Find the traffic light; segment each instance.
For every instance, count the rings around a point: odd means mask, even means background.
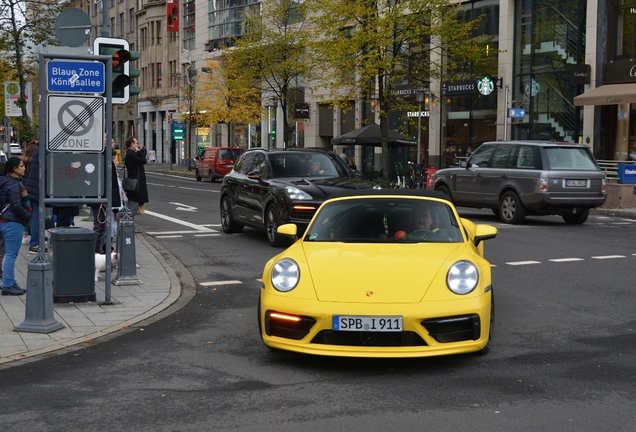
[[[276,139],[276,131],[274,128],[271,132],[271,137],[272,143],[275,143]]]
[[[93,53],[97,55],[112,56],[112,104],[126,104],[129,100],[130,95],[135,95],[139,94],[141,89],[137,86],[131,85],[132,79],[139,77],[140,73],[139,69],[134,69],[130,67],[130,62],[140,59],[140,53],[136,51],[130,51],[129,44],[127,40],[119,38],[97,37],[94,41]]]

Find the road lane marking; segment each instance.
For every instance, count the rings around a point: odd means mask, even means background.
[[[242,284],[242,282],[238,280],[228,280],[224,281],[220,281],[206,282],[201,282],[200,285],[205,287],[212,286],[227,285],[238,284]]]
[[[221,236],[221,234],[196,234],[193,236],[198,237],[214,237]]]
[[[548,261],[560,263],[561,262],[567,262],[580,261],[584,261],[584,259],[582,258],[561,258],[557,259],[551,259]]]
[[[159,235],[155,237],[158,238],[163,238],[161,239],[170,238],[181,238],[184,236],[180,235]]]
[[[178,188],[186,190],[198,191],[207,192],[220,193],[220,191],[216,190],[202,189],[198,188],[194,188],[188,187],[178,186]]]
[[[520,265],[526,265],[539,264],[542,262],[536,261],[519,261],[517,262],[506,262],[507,265],[517,266]]]
[[[201,225],[199,225],[185,221],[169,216],[158,213],[152,211],[146,210],[145,214],[166,220],[182,225],[192,228],[200,232],[211,232],[216,233],[218,231],[207,228]]]
[[[600,259],[598,260],[609,259],[624,258],[627,256],[619,255],[609,255],[605,256],[593,256],[590,258],[595,259]]]

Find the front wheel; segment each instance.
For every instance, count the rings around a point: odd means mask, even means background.
[[[566,224],[583,224],[587,219],[589,215],[589,209],[588,209],[581,212],[575,214],[573,213],[567,215],[563,215],[562,217]]]
[[[527,212],[525,207],[517,194],[513,191],[507,191],[501,198],[499,206],[499,216],[502,222],[510,224],[518,224],[524,221]]]
[[[265,225],[267,236],[268,241],[271,247],[277,247],[281,246],[283,242],[283,238],[277,233],[277,229],[280,224],[281,218],[280,214],[277,208],[272,203],[266,208],[265,219]]]
[[[229,197],[226,195],[221,198],[221,216],[222,228],[224,232],[230,234],[235,233],[239,233],[243,231],[243,226],[237,223],[234,219],[233,215],[230,201]]]
[[[452,198],[451,193],[447,186],[443,185],[442,185],[435,189],[438,191],[448,196],[449,201],[453,202],[452,201]]]

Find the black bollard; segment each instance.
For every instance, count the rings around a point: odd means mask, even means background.
[[[117,250],[118,257],[117,274],[116,278],[112,282],[115,286],[142,284],[143,282],[136,276],[136,256],[135,243],[134,220],[129,209],[126,208],[118,213]]]

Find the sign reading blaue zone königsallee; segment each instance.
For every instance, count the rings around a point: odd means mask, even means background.
[[[101,62],[56,61],[50,61],[47,65],[47,89],[51,92],[80,93],[103,93],[105,90],[105,65]]]

